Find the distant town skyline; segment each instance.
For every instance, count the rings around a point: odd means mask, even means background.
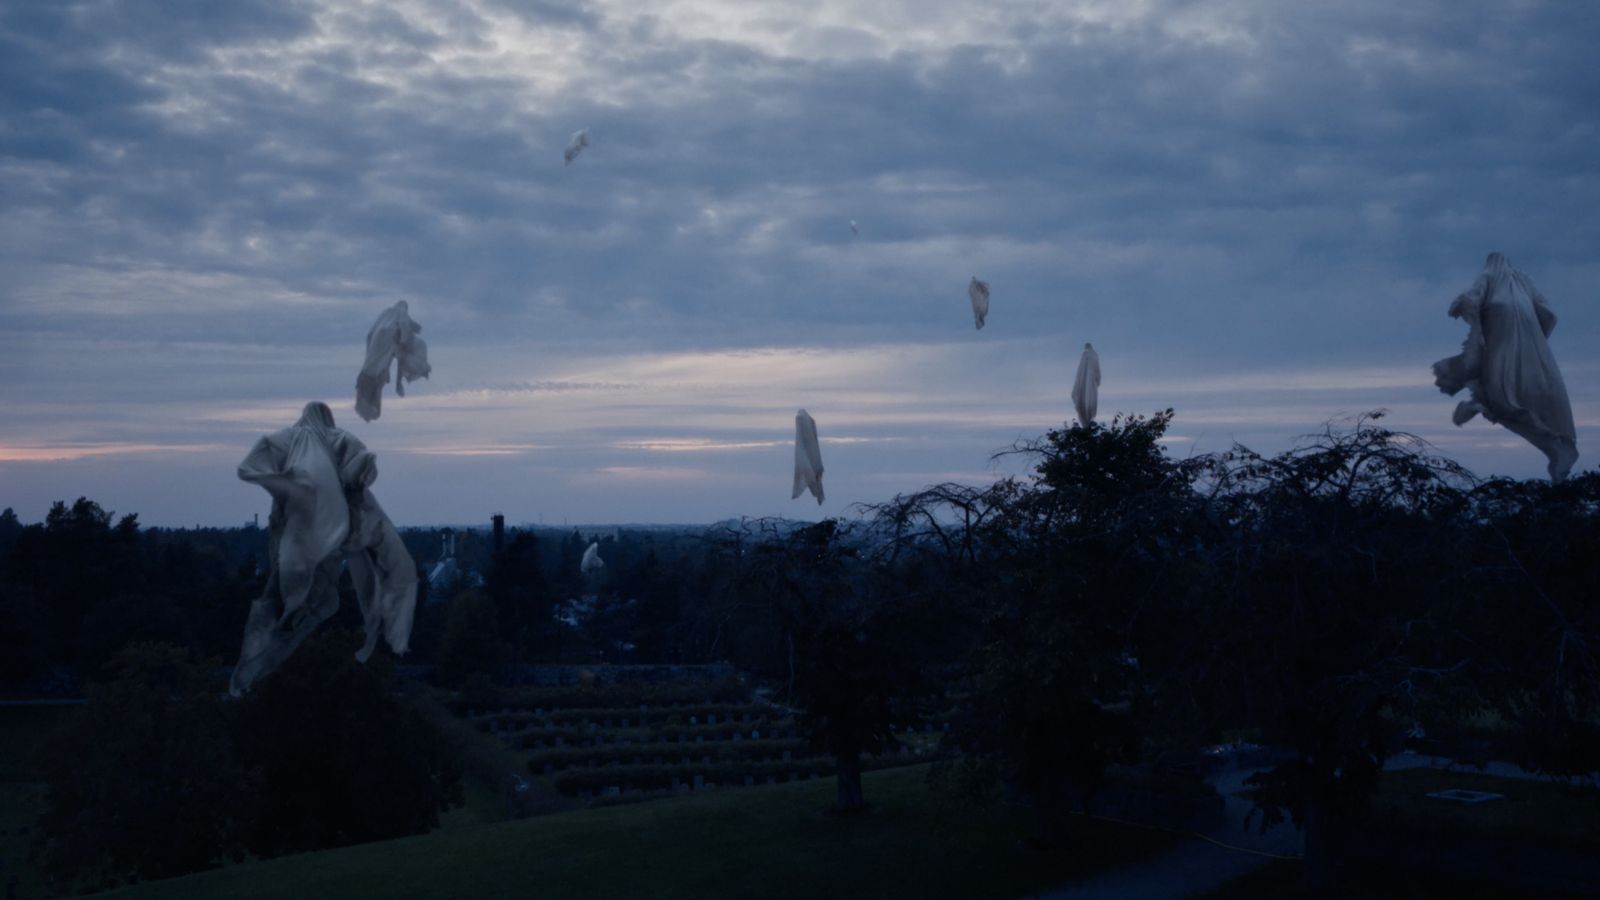
[[[749,515],[817,519],[943,480],[978,483],[1024,469],[992,453],[1073,418],[1069,389],[1085,340],[1101,354],[1100,417],[1176,409],[1168,450],[1179,456],[1242,444],[1270,454],[1337,418],[1385,407],[1387,426],[1416,433],[1482,476],[1541,477],[1545,459],[1521,440],[1480,420],[1456,429],[1428,365],[1458,350],[1466,328],[1444,312],[1494,249],[1535,278],[1560,320],[1551,340],[1574,403],[1582,473],[1600,463],[1600,154],[1600,102],[1591,65],[1600,9],[1588,4],[1457,2],[1297,4],[1267,2],[799,3],[669,0],[645,11],[621,0],[162,3],[19,0],[0,9],[0,498],[26,522],[82,495],[155,526],[238,526],[270,503],[233,471],[259,435],[292,424],[305,401],[320,400],[378,455],[376,495],[399,527],[487,522],[703,523]],[[381,310],[403,298],[424,330],[434,371],[367,424],[351,409],[366,330]],[[828,502],[790,499],[794,412],[804,406],[818,423]],[[976,331],[966,291],[974,275],[993,289],[987,324]],[[580,128],[591,143],[567,164],[562,151]]]

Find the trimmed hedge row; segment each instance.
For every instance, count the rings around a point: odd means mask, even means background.
[[[660,745],[622,745],[599,748],[564,748],[534,752],[527,760],[530,771],[541,772],[546,764],[558,771],[575,766],[584,768],[591,760],[606,765],[632,759],[650,760],[656,758],[663,760],[659,765],[667,765],[670,760],[680,760],[685,757],[698,758],[711,757],[713,761],[778,759],[786,750],[797,758],[808,752],[807,743],[797,740],[752,740],[754,741]]]
[[[627,727],[689,726],[707,724],[710,717],[716,716],[720,724],[738,724],[747,716],[753,721],[764,717],[770,719],[779,712],[770,706],[752,703],[732,704],[713,704],[703,703],[690,706],[635,708],[579,707],[546,711],[542,714],[530,711],[502,713],[498,711],[473,718],[474,724],[482,731],[491,731],[497,726],[515,726],[525,724],[535,724],[558,728],[591,725],[604,728],[621,728],[624,721],[630,723]]]
[[[746,724],[632,729],[596,729],[544,728],[500,733],[512,746],[535,750],[541,742],[549,744],[559,739],[571,745],[595,747],[615,745],[631,745],[654,746],[742,740],[759,740],[795,737],[798,732],[794,723],[761,721]],[[751,734],[760,734],[761,738],[752,738]]]
[[[750,776],[755,783],[762,783],[769,777],[782,781],[794,776],[828,777],[835,774],[835,763],[831,756],[815,756],[784,762],[757,763],[753,762],[649,766],[623,766],[591,769],[577,768],[552,776],[552,782],[558,791],[568,796],[574,796],[585,790],[600,791],[607,787],[644,790],[671,790],[675,778],[680,784],[692,785],[695,776],[702,776],[705,782],[726,786],[742,786],[745,776]],[[886,756],[864,758],[863,768],[869,770],[921,762],[920,757]]]
[[[587,686],[568,686],[497,688],[474,707],[461,698],[456,701],[456,713],[466,714],[485,705],[515,710],[589,708],[617,709],[636,708],[641,705],[669,707],[709,703],[742,703],[750,701],[750,689],[736,677],[711,681],[692,681],[638,684],[625,683]]]

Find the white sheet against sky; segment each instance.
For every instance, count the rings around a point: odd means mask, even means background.
[[[1481,420],[1456,430],[1427,366],[1458,349],[1464,328],[1443,313],[1495,248],[1536,279],[1561,320],[1551,343],[1570,384],[1584,471],[1600,460],[1600,81],[1593,77],[1600,5],[1580,2],[1227,2],[815,3],[450,0],[350,3],[9,0],[0,9],[0,504],[37,521],[52,501],[85,495],[154,524],[236,524],[267,508],[266,495],[233,475],[257,435],[292,423],[306,400],[320,399],[380,457],[379,497],[398,524],[483,521],[704,521],[739,515],[823,516],[939,480],[992,479],[991,451],[1071,418],[1071,380],[1085,340],[1102,354],[1101,416],[1176,407],[1173,453],[1222,450],[1235,440],[1272,452],[1331,417],[1378,407],[1482,474],[1542,475],[1541,454]],[[350,409],[366,331],[377,312],[403,298],[423,327],[435,373],[365,424]],[[828,503],[789,501],[796,408],[816,417],[828,470]],[[974,331],[965,287],[974,273],[993,285],[987,327]],[[567,167],[561,150],[585,126],[593,144]]]

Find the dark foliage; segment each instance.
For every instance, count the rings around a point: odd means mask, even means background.
[[[215,665],[195,661],[188,652],[168,645],[138,644],[121,651],[110,664],[112,679],[89,687],[87,704],[72,716],[41,754],[38,765],[49,786],[48,807],[42,820],[40,846],[47,870],[64,885],[99,888],[136,880],[167,877],[214,866],[243,852],[245,812],[254,787],[233,752],[223,694],[226,684]]]
[[[461,802],[460,765],[439,733],[416,712],[391,700],[384,656],[364,666],[353,662],[353,651],[361,643],[359,634],[323,632],[306,641],[282,668],[263,681],[239,704],[237,730],[238,755],[257,783],[247,843],[251,852],[264,857],[427,832],[438,825],[439,813]]]

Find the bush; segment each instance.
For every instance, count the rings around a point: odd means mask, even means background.
[[[439,813],[462,802],[461,764],[444,739],[416,710],[402,707],[391,698],[386,682],[387,657],[375,657],[366,665],[356,664],[352,655],[362,638],[350,632],[325,632],[307,640],[281,669],[262,681],[240,706],[238,733],[240,758],[253,770],[259,786],[249,839],[250,850],[263,857],[423,833],[437,826]]]

